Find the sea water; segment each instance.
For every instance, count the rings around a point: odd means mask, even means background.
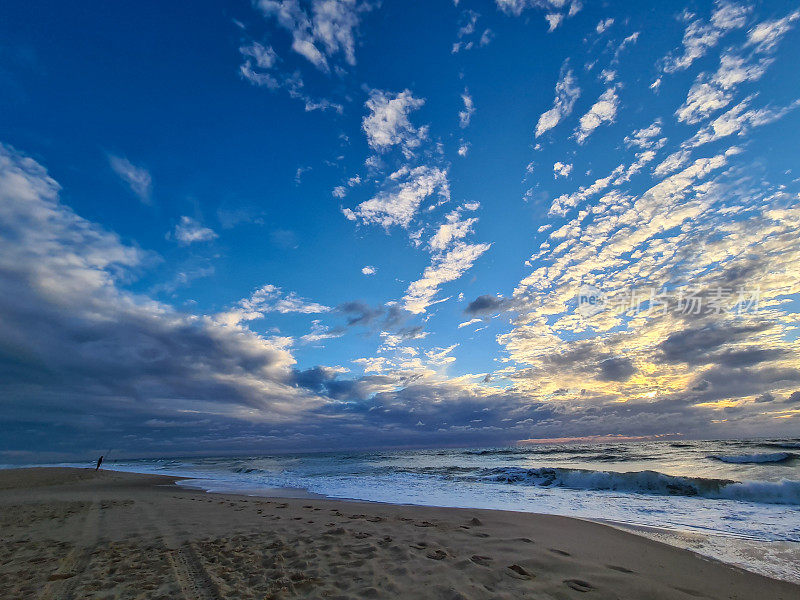
[[[294,488],[329,497],[391,503],[508,510],[562,515],[602,521],[772,576],[800,582],[800,439],[761,440],[624,442],[599,444],[542,444],[520,447],[439,449],[219,457],[203,457],[109,461],[103,465],[113,469],[189,477],[180,484],[209,491],[257,494],[276,488]]]

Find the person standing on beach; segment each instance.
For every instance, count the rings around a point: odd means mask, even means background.
[[[101,455],[98,460],[97,462],[96,469],[94,470],[98,471],[103,461],[103,455]]]

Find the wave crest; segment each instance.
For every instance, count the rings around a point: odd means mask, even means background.
[[[787,452],[778,452],[776,453],[763,453],[753,454],[731,455],[713,455],[708,457],[725,463],[738,464],[752,464],[775,463],[783,463],[795,458],[794,454]]]
[[[654,471],[621,472],[595,471],[579,469],[553,468],[526,469],[514,467],[486,469],[477,478],[484,481],[528,485],[540,487],[559,487],[582,490],[617,491],[629,493],[680,496],[695,496],[712,499],[725,499],[749,502],[800,505],[800,481],[785,480],[778,482],[750,481],[740,482],[730,480],[674,476]]]

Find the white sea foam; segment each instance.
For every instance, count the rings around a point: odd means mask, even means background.
[[[781,463],[796,458],[796,455],[788,452],[779,452],[775,453],[761,453],[755,454],[727,455],[718,455],[709,457],[726,463],[739,464]]]
[[[628,442],[571,445],[567,444],[501,448],[444,449],[236,457],[179,458],[122,461],[111,459],[103,465],[120,470],[176,475],[193,479],[182,484],[207,490],[270,495],[277,488],[295,488],[331,497],[393,503],[525,511],[607,520],[641,526],[779,544],[800,545],[800,461],[795,449],[800,443],[797,438],[763,440]],[[775,557],[775,572],[793,572],[792,563]],[[726,561],[730,558],[714,550],[713,555]]]

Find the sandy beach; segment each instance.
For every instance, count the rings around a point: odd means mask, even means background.
[[[80,469],[44,468],[0,471],[0,516],[2,544],[0,551],[0,597],[5,599],[126,598],[258,599],[287,598],[417,598],[472,599],[482,598],[727,599],[792,599],[800,596],[800,587],[754,574],[600,524],[563,517],[508,512],[387,505],[308,498],[266,498],[206,493],[174,486],[174,478]]]

